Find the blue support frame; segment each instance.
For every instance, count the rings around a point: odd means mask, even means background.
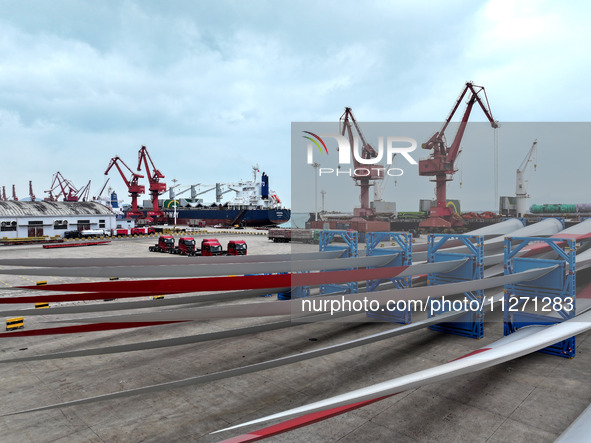
[[[341,258],[354,257],[358,257],[358,231],[350,231],[324,230],[320,232],[319,241],[319,252],[339,250],[345,251]],[[337,292],[354,293],[358,293],[358,281],[353,282],[349,282],[343,285],[331,284],[320,285],[320,294],[324,295]],[[346,245],[335,245],[330,243],[337,236],[342,238]]]
[[[529,237],[505,237],[505,275],[524,271],[529,269],[553,266],[557,267],[540,278],[532,280],[509,285],[505,285],[505,293],[503,306],[504,316],[504,335],[508,335],[525,326],[532,325],[549,325],[559,323],[576,315],[576,241],[572,239]],[[557,255],[559,259],[539,259],[516,256],[527,245],[533,242],[542,242],[548,244]],[[575,338],[574,336],[538,351],[571,359],[575,356]],[[551,316],[538,313],[550,310],[559,316]],[[534,312],[525,312],[527,307],[526,303],[535,308]]]
[[[434,285],[484,279],[484,237],[480,235],[438,234],[430,234],[428,238],[428,259],[429,263],[466,259],[466,262],[450,272],[444,273],[428,273],[428,285]],[[470,308],[466,313],[454,321],[431,326],[429,329],[479,339],[484,336],[484,290],[477,290],[464,293]],[[469,251],[460,253],[447,252],[442,248],[446,242],[453,239],[460,240]],[[430,302],[429,311],[429,317],[451,310],[449,304],[441,304],[440,309],[433,309],[433,302]],[[477,305],[478,309],[471,309]]]
[[[412,263],[412,235],[408,234],[389,232],[375,232],[367,234],[366,241],[366,256],[389,255],[393,256],[393,260],[385,266],[391,267],[404,266],[410,266]],[[366,313],[368,317],[384,321],[408,324],[412,322],[412,310],[409,308],[403,311],[371,312]],[[404,278],[397,278],[373,280],[367,281],[366,292],[374,292],[382,282],[390,281],[399,289],[408,288],[412,286],[412,280],[409,276]],[[384,245],[385,242],[390,242],[389,246]]]

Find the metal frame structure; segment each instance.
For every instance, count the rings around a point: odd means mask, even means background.
[[[340,250],[345,251],[341,258],[358,257],[358,231],[329,230],[320,231],[319,240],[319,252]],[[320,294],[323,295],[336,292],[355,293],[359,293],[358,282],[354,282],[349,282],[343,285],[330,284],[322,285],[320,287]],[[330,242],[336,237],[341,237],[345,243],[345,245],[335,245]]]
[[[428,273],[428,285],[435,285],[467,281],[479,280],[484,278],[484,237],[480,235],[436,234],[430,234],[428,238],[428,259],[430,263],[456,260],[464,258],[466,262],[450,272],[442,273]],[[442,323],[429,327],[434,330],[478,339],[484,337],[484,289],[464,292],[466,302],[470,307],[465,314],[452,322]],[[455,239],[459,240],[468,248],[467,252],[457,253],[440,250],[447,241]],[[440,309],[434,309],[432,300],[429,306],[429,317],[451,310],[447,304],[441,304]]]
[[[367,234],[366,241],[366,256],[389,255],[393,256],[393,260],[386,265],[391,267],[400,266],[408,266],[412,265],[412,234],[407,234],[391,232],[373,232]],[[409,308],[403,311],[371,312],[366,313],[368,317],[384,321],[408,324],[412,322],[412,310]],[[404,278],[397,278],[373,280],[367,280],[366,292],[371,292],[375,291],[381,283],[389,281],[393,283],[395,287],[399,289],[408,288],[412,287],[412,280],[409,276]],[[391,242],[388,247],[383,244],[387,242]]]
[[[555,266],[548,273],[537,279],[509,285],[505,285],[505,292],[503,308],[504,314],[504,336],[515,332],[521,328],[532,325],[551,325],[572,318],[576,315],[576,239],[530,237],[506,237],[505,242],[505,255],[504,259],[505,275],[521,272],[529,269]],[[558,255],[558,259],[539,259],[516,256],[524,247],[533,242],[539,242],[546,243]],[[575,336],[569,338],[540,350],[540,352],[570,358],[575,357]],[[537,312],[547,312],[547,306],[555,315],[545,315]],[[528,313],[526,304],[533,300],[533,306],[530,302]],[[532,307],[537,308],[532,312]]]

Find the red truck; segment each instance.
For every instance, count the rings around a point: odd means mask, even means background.
[[[158,240],[157,244],[149,247],[149,252],[170,252],[174,247],[174,237],[171,235],[161,235]]]
[[[232,240],[228,243],[226,255],[247,255],[247,245],[245,241],[243,240]]]
[[[196,255],[196,243],[194,237],[180,237],[177,246],[170,250],[171,255],[172,254],[187,255],[191,256]]]
[[[222,255],[222,247],[217,239],[202,239],[201,249],[197,251],[197,255],[206,256],[217,256]]]

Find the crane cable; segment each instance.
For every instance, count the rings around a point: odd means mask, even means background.
[[[493,208],[497,207],[499,199],[498,192],[499,183],[498,178],[498,128],[494,128],[494,203]]]

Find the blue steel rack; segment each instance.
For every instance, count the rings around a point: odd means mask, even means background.
[[[389,255],[393,256],[393,260],[386,265],[391,267],[404,266],[410,266],[412,263],[412,235],[408,234],[389,232],[375,232],[366,234],[366,256]],[[384,321],[408,324],[412,322],[412,310],[409,308],[403,311],[371,312],[366,313],[368,317]],[[372,292],[376,290],[381,283],[388,281],[392,282],[396,288],[400,289],[412,287],[412,280],[409,276],[405,278],[399,278],[372,280],[367,281],[367,292]],[[390,246],[385,244],[390,242]]]
[[[328,251],[340,250],[344,251],[342,258],[353,257],[358,257],[358,232],[356,231],[322,230],[324,231],[320,231],[319,240],[319,252]],[[354,293],[358,293],[358,282],[349,282],[343,285],[331,284],[320,285],[320,294],[323,295],[337,292]],[[331,244],[331,241],[337,236],[342,238],[345,243],[344,245]]]
[[[448,273],[428,273],[428,285],[434,285],[483,279],[484,273],[484,238],[480,235],[436,234],[430,234],[428,238],[428,259],[430,263],[464,259],[467,261]],[[470,308],[466,313],[454,321],[431,326],[430,329],[453,334],[479,339],[484,336],[484,290],[477,290],[464,293]],[[468,251],[456,252],[447,252],[442,248],[446,242],[453,239],[460,240]],[[433,309],[433,301],[429,307],[429,317],[449,311],[449,306],[443,305],[438,309]]]
[[[532,325],[548,325],[555,324],[574,317],[576,313],[576,241],[572,239],[529,237],[505,237],[505,252],[504,263],[506,275],[521,272],[529,269],[556,266],[552,270],[537,279],[513,284],[505,285],[505,291],[503,307],[504,313],[504,335],[508,335],[525,326]],[[546,243],[557,254],[558,259],[540,259],[516,256],[531,242]],[[540,350],[540,352],[571,358],[575,356],[575,338],[574,336]],[[554,315],[545,315],[537,312],[548,312],[549,308]],[[525,312],[529,301],[530,312]],[[537,308],[531,312],[532,307]]]

